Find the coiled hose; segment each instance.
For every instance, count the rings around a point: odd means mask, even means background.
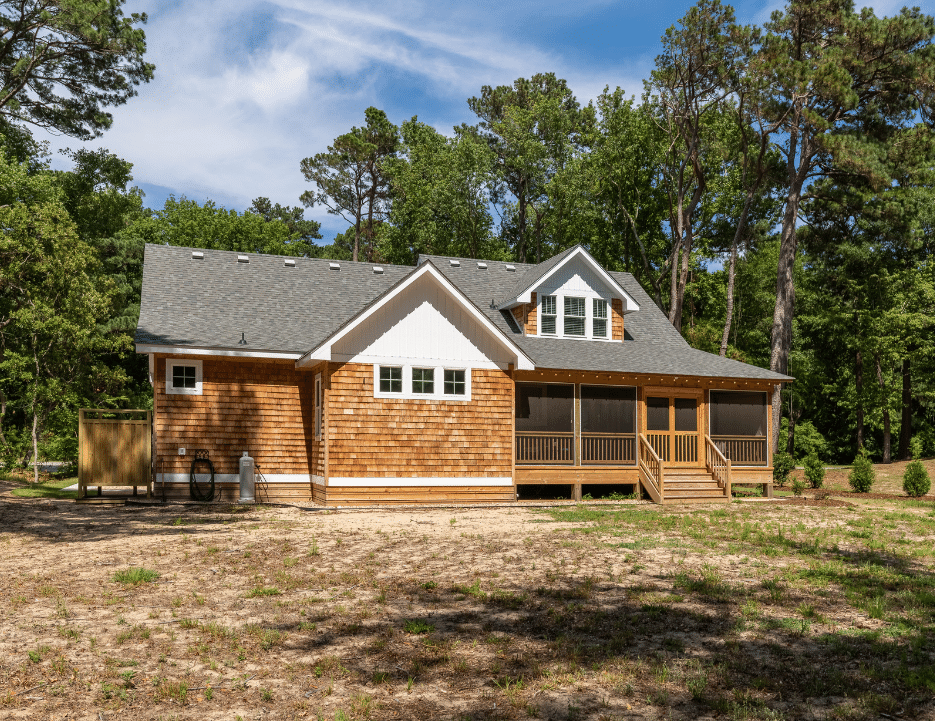
[[[205,457],[196,456],[192,462],[190,476],[190,494],[193,500],[201,502],[210,502],[213,500],[215,491],[215,470],[213,465],[209,458]],[[210,480],[207,484],[207,492],[203,491],[204,482],[200,483],[197,477],[199,464],[203,467],[207,465],[207,471],[202,471],[202,475],[210,470]]]

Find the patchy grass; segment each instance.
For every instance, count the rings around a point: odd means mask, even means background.
[[[724,506],[576,505],[546,509],[460,509],[453,525],[450,510],[305,513],[294,508],[136,510],[41,504],[19,499],[0,509],[0,584],[16,634],[0,635],[0,656],[11,660],[4,712],[54,719],[64,715],[134,718],[232,718],[261,707],[277,718],[370,719],[394,718],[613,719],[850,719],[935,717],[935,510],[931,503],[869,500],[846,507],[809,507],[767,502]],[[117,568],[142,564],[160,575],[160,583],[109,584]]]
[[[11,474],[4,478],[0,477],[0,480],[12,480],[17,481],[22,485],[12,490],[12,495],[22,498],[72,499],[79,498],[79,492],[61,490],[78,482],[77,477],[61,479],[49,478],[38,483],[31,483]],[[0,474],[4,473],[0,469]]]
[[[136,585],[155,582],[160,576],[159,572],[141,567],[131,567],[131,568],[120,570],[114,573],[111,581],[131,585]]]

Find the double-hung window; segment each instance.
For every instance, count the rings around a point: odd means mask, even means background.
[[[585,299],[578,297],[566,297],[564,299],[564,307],[563,330],[565,336],[585,336],[585,320],[586,316],[585,307]]]
[[[552,335],[556,334],[556,321],[557,311],[556,296],[552,295],[546,295],[542,297],[541,309],[542,313],[541,324],[541,333]]]
[[[397,393],[402,394],[403,390],[403,382],[402,367],[380,366],[379,371],[379,387],[381,393]]]
[[[607,301],[600,299],[593,299],[592,336],[596,338],[607,338],[607,320],[608,314]]]
[[[434,368],[412,368],[412,392],[415,394],[434,394]]]

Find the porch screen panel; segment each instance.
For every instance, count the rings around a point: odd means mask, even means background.
[[[515,420],[516,436],[516,463],[561,464],[569,465],[575,463],[574,412],[574,387],[569,385],[547,384],[517,384]]]
[[[631,387],[581,386],[581,432],[606,433],[622,433],[631,434],[635,432],[636,388]]]
[[[710,391],[710,433],[712,440],[725,456],[731,460],[734,465],[765,466],[769,463],[766,437],[767,417],[767,394],[763,392]]]
[[[516,423],[516,431],[558,433],[572,433],[574,429],[574,393],[572,385],[544,384],[517,384]]]
[[[592,386],[582,385],[580,390],[582,464],[636,464],[636,389],[632,387]]]
[[[766,436],[767,408],[766,392],[710,391],[710,411],[711,435],[738,436]]]

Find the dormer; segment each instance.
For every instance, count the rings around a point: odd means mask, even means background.
[[[634,299],[582,246],[578,245],[526,271],[511,291],[509,296],[498,303],[498,308],[512,313],[526,335],[532,336],[602,341],[622,341],[624,336],[624,315],[640,309]]]

